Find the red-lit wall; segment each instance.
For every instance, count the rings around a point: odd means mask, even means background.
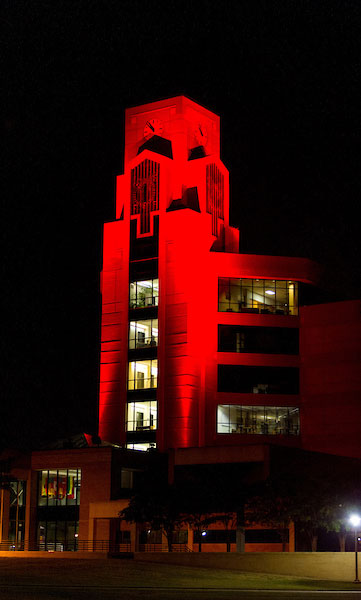
[[[128,319],[129,259],[129,224],[124,221],[116,221],[112,223],[106,223],[104,227],[103,258],[103,269],[101,279],[102,310],[100,375],[99,410],[99,435],[103,440],[121,443],[125,443],[125,414],[126,392],[127,361]]]
[[[348,301],[305,307],[301,309],[300,324],[301,382],[301,433],[302,447],[311,450],[361,458],[360,428],[361,418],[361,301]]]

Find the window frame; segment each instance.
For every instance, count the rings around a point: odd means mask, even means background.
[[[218,404],[216,408],[216,431],[217,435],[269,435],[273,436],[278,435],[295,437],[300,435],[300,408],[296,406],[278,406],[256,405],[224,404]],[[228,421],[220,421],[220,408],[224,411],[228,409]],[[272,423],[268,413],[275,412],[274,422]],[[239,415],[239,419],[231,420],[231,414],[232,410],[234,415]],[[221,427],[229,429],[221,431]],[[282,418],[285,424],[282,428]]]
[[[295,280],[266,279],[218,277],[218,312],[225,312],[266,314],[279,315],[298,316],[299,312],[299,282]],[[291,305],[290,301],[291,297],[293,300]]]

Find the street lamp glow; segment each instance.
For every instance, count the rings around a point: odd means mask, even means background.
[[[358,539],[357,530],[360,524],[361,520],[360,516],[356,514],[352,514],[349,518],[349,522],[350,522],[354,529],[354,538],[355,560],[355,578],[354,582],[360,584],[361,582],[358,577]]]

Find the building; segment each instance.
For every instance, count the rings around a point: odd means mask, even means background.
[[[15,463],[7,469],[16,478],[15,507],[7,510],[3,491],[2,514],[10,514],[10,525],[3,526],[3,539],[18,539],[21,527],[30,547],[72,549],[67,542],[97,549],[101,540],[132,540],[132,549],[136,548],[135,531],[123,535],[117,514],[126,501],[134,475],[149,458],[159,454],[168,458],[170,480],[180,468],[230,464],[252,465],[260,472],[267,473],[270,445],[361,458],[360,434],[360,301],[312,305],[312,294],[319,282],[319,267],[309,259],[239,254],[239,231],[229,225],[229,174],[220,157],[220,117],[182,96],[128,109],[125,118],[124,173],[116,178],[116,220],[105,224],[103,249],[101,354],[99,408],[99,447],[34,452],[19,468]],[[21,481],[27,482],[26,508],[21,508],[18,490]]]

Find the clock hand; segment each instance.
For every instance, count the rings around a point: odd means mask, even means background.
[[[150,127],[153,132],[154,132],[154,128],[149,121],[145,124],[148,125]]]
[[[200,125],[199,124],[199,130],[202,137],[203,135],[203,133]]]

